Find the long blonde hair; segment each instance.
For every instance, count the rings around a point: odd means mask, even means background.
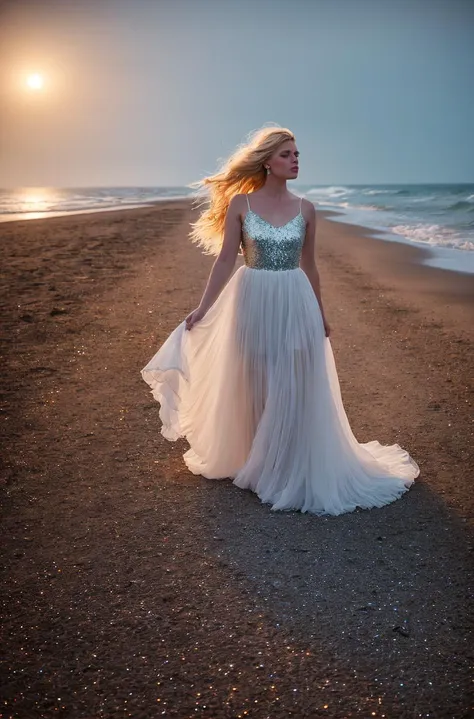
[[[265,126],[249,134],[245,142],[237,148],[216,173],[190,184],[189,187],[207,190],[204,201],[199,191],[195,201],[199,206],[208,201],[208,206],[191,226],[190,238],[202,247],[205,254],[218,254],[222,246],[226,213],[232,197],[237,194],[255,191],[264,185],[267,172],[263,164],[283,142],[296,139],[294,135],[289,129],[278,126]]]

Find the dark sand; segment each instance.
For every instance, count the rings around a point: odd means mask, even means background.
[[[186,201],[174,201],[156,207],[0,225],[2,259],[3,359],[2,384],[3,468],[3,676],[0,717],[23,719],[38,717],[229,718],[272,719],[329,717],[448,718],[468,717],[472,675],[470,590],[472,586],[472,474],[473,281],[468,276],[416,265],[418,248],[377,240],[355,227],[330,222],[318,211],[317,259],[345,407],[358,441],[399,442],[420,464],[421,475],[409,492],[388,507],[323,518],[297,512],[273,512],[254,495],[223,481],[206,480],[188,473],[181,458],[187,442],[167,443],[159,433],[158,406],[138,373],[170,332],[199,301],[213,261],[185,238],[193,212]]]

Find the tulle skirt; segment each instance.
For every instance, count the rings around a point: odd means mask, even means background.
[[[161,432],[170,441],[185,437],[190,446],[183,459],[192,473],[215,479],[231,478],[238,487],[251,490],[274,510],[299,510],[316,514],[336,515],[362,508],[380,507],[397,499],[409,488],[420,472],[418,465],[399,444],[383,445],[376,440],[359,444],[352,432],[344,409],[330,339],[326,337],[319,305],[307,276],[301,268],[279,271],[260,270],[242,266],[236,271],[204,318],[187,332],[184,321],[175,329],[141,372],[160,406]]]

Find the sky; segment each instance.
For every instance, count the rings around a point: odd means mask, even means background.
[[[56,187],[185,185],[217,170],[224,159],[253,131],[268,122],[292,129],[301,154],[298,184],[345,184],[474,182],[474,0],[0,0],[0,187]],[[27,89],[25,77],[38,72],[45,79],[42,91]]]

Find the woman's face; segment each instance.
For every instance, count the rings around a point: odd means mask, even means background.
[[[298,176],[299,154],[296,144],[293,140],[287,140],[279,146],[279,147],[264,164],[270,166],[271,174],[283,179],[293,179]]]

